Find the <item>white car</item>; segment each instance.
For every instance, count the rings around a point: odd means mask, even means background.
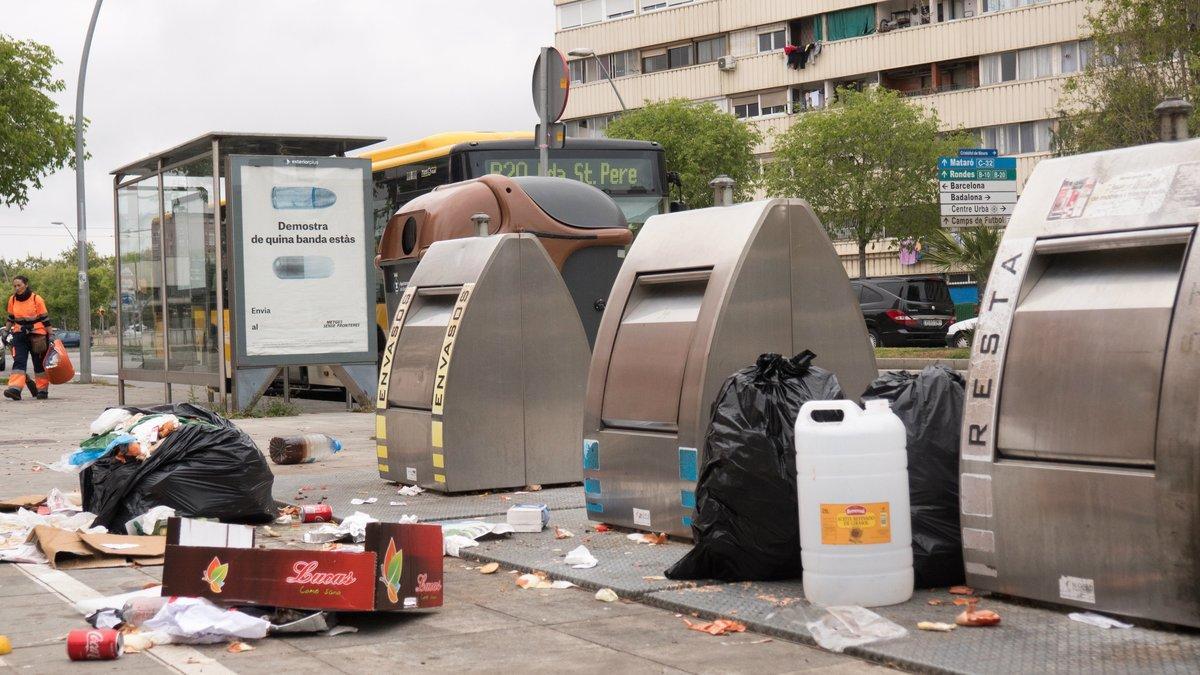
[[[971,347],[974,331],[979,317],[974,317],[951,324],[947,329],[946,342],[949,347]]]

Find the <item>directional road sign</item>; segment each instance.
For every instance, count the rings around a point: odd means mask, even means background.
[[[940,157],[938,161],[940,206],[943,227],[960,227],[1005,224],[1017,201],[1016,186],[1016,157],[997,157],[994,149],[961,149],[957,157]]]

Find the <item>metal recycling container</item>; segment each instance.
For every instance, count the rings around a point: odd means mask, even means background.
[[[376,424],[378,470],[382,478],[445,493],[580,481],[578,450],[589,350],[583,328],[567,288],[550,257],[533,234],[506,234],[439,241],[429,247],[399,300],[387,339],[379,381]]]
[[[798,200],[770,200],[652,216],[640,231],[615,282],[595,343],[589,376],[582,454],[586,507],[591,520],[689,538],[700,452],[710,419],[710,407],[725,379],[766,352],[793,354],[809,348],[817,354],[817,364],[836,373],[845,392],[861,392],[876,375],[874,356],[859,307],[837,254],[808,203]]]
[[[1038,164],[1025,186],[1002,241],[981,303],[971,362],[961,446],[961,507],[966,575],[970,586],[1011,595],[1167,622],[1200,627],[1200,470],[1200,256],[1195,247],[1196,224],[1200,217],[1200,139],[1045,160]]]

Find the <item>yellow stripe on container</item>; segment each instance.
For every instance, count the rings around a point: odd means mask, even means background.
[[[434,453],[432,456],[432,464],[434,468],[444,468],[444,455],[439,453]]]
[[[436,420],[432,420],[431,425],[431,445],[435,448],[443,448],[443,425],[442,421]]]
[[[387,446],[385,445],[377,445],[377,457],[381,459],[387,459],[388,455]]]
[[[376,431],[375,435],[377,440],[386,440],[387,437],[386,432],[386,419],[384,415],[376,415]]]
[[[389,470],[389,469],[388,465],[384,464],[378,464],[378,471],[382,474],[387,474]]]
[[[447,481],[445,475],[441,474],[434,474],[434,481],[443,484]]]

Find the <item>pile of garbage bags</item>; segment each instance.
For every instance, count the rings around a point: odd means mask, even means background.
[[[671,579],[765,580],[799,578],[801,569],[794,440],[794,426],[800,407],[807,401],[845,398],[834,373],[812,365],[816,355],[807,350],[790,358],[775,354],[762,354],[754,366],[739,371],[726,380],[713,404],[711,424],[706,435],[696,493],[696,505],[692,528],[696,546],[664,574]]]
[[[214,518],[229,522],[266,523],[274,519],[275,505],[272,497],[273,475],[264,456],[248,436],[222,416],[186,403],[142,409],[130,407],[109,409],[92,425],[93,436],[81,443],[81,464],[80,483],[84,509],[96,515],[95,525],[119,530],[130,520],[158,506],[171,507],[179,516]]]

